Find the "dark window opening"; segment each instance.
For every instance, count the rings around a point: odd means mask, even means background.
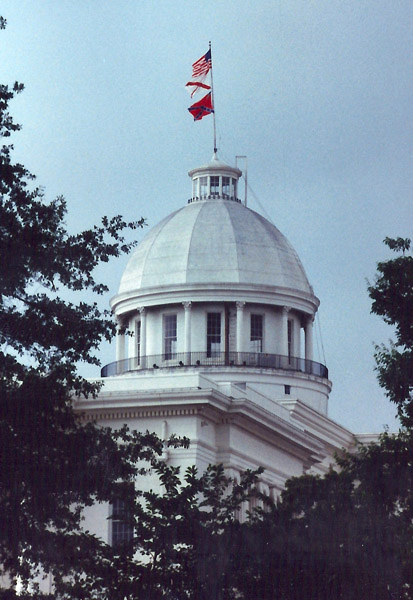
[[[213,195],[218,195],[219,193],[219,176],[211,176],[210,179],[210,194]]]
[[[111,515],[111,545],[114,547],[118,547],[126,545],[132,541],[134,536],[133,519],[131,501],[126,501],[119,498],[113,501]]]
[[[263,346],[263,316],[256,314],[251,314],[251,320],[250,343],[250,352],[262,352]]]
[[[234,178],[232,178],[232,195],[235,200],[237,197],[237,180]]]
[[[210,358],[219,357],[221,349],[221,313],[207,313],[207,357]]]

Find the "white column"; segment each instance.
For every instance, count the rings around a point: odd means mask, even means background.
[[[147,366],[146,363],[146,312],[144,307],[137,307],[140,314],[141,327],[140,336],[141,336],[140,343],[140,355],[141,359],[140,362],[141,368],[145,368]]]
[[[244,309],[246,302],[242,301],[237,301],[236,304],[237,311],[236,320],[236,350],[238,354],[246,350],[244,346]],[[240,359],[240,357],[237,358]]]
[[[313,322],[314,318],[312,315],[307,321],[305,327],[305,360],[313,360]]]
[[[121,329],[123,325],[122,324],[120,317],[116,317],[117,326],[116,337],[116,361],[120,361],[124,359],[125,357],[125,334],[119,332],[119,329]]]
[[[288,314],[291,308],[284,306],[282,309],[282,313],[281,334],[281,355],[288,356]]]
[[[185,359],[184,361],[186,365],[191,363],[191,315],[192,302],[188,301],[182,303],[184,308],[184,347]]]

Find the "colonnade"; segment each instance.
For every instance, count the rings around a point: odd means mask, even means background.
[[[246,351],[244,346],[245,332],[245,324],[244,313],[246,301],[236,301],[236,352],[240,353]],[[192,304],[191,300],[182,303],[184,310],[184,348],[183,350],[188,359],[191,352],[191,319]],[[283,305],[281,315],[280,355],[288,356],[288,318],[291,308]],[[305,341],[305,360],[313,360],[313,325],[314,315],[309,315],[304,325]],[[138,307],[138,311],[140,320],[140,357],[146,356],[147,338],[146,310],[145,307]],[[116,360],[119,361],[126,358],[125,351],[125,334],[118,331],[116,338]],[[117,323],[120,330],[122,327],[122,322],[118,316]]]

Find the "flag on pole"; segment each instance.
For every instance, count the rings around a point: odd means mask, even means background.
[[[205,79],[212,67],[211,50],[209,49],[207,53],[195,62],[192,66],[192,74],[191,81],[187,82],[186,87],[190,93],[191,99],[199,89],[204,89],[208,90],[211,89],[211,85],[205,84]]]
[[[187,109],[193,116],[195,121],[200,120],[205,116],[210,114],[214,112],[214,109],[212,105],[212,92],[207,93],[202,99],[191,106]]]
[[[193,69],[192,77],[198,77],[204,75],[208,73],[212,66],[211,54],[211,50],[207,50],[209,51],[192,65]]]
[[[199,82],[193,81],[191,81],[186,84],[187,89],[190,93],[191,97],[192,98],[199,89],[204,89],[208,90],[211,89],[211,86],[203,83],[204,82],[198,81]]]

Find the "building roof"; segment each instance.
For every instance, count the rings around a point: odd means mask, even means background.
[[[131,257],[120,282],[119,294],[126,295],[130,292],[158,286],[172,286],[190,284],[231,284],[262,285],[287,288],[314,295],[299,257],[284,235],[265,218],[236,201],[219,198],[193,202],[171,214],[150,230]]]

